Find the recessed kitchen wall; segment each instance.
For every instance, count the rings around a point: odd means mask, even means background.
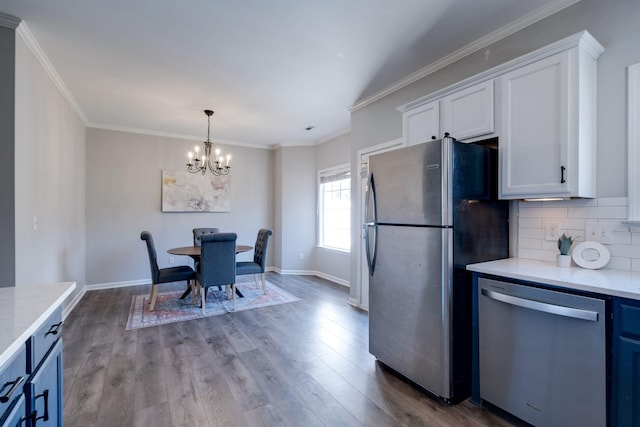
[[[558,254],[557,239],[549,236],[564,233],[572,237],[575,242],[592,241],[600,241],[611,252],[611,260],[605,268],[614,269],[640,271],[640,232],[630,232],[629,226],[621,222],[627,219],[627,197],[613,197],[609,198],[587,199],[547,202],[518,202],[518,257],[546,261],[555,261],[556,254]]]

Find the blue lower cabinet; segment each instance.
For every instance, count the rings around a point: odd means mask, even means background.
[[[631,300],[620,298],[614,298],[613,348],[611,421],[612,426],[640,427],[640,301]]]
[[[25,408],[25,399],[23,394],[16,401],[13,405],[12,409],[7,412],[7,416],[2,423],[2,427],[26,427]]]
[[[618,348],[619,352],[618,357],[618,395],[617,426],[640,426],[640,390],[637,389],[640,384],[640,341],[630,339],[623,337],[619,337],[618,342]]]
[[[63,398],[62,355],[63,344],[60,338],[37,368],[34,373],[30,378],[25,388],[26,401],[27,405],[27,427],[63,426]]]

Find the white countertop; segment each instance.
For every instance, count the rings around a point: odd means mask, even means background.
[[[515,258],[499,260],[467,265],[467,270],[515,279],[530,281],[572,289],[585,291],[640,300],[640,272],[607,269],[591,270],[575,266],[569,267],[558,267],[555,263]]]
[[[75,282],[66,282],[44,285],[0,288],[0,370],[11,357],[42,324],[63,302],[76,286]]]

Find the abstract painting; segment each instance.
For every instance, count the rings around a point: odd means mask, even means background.
[[[162,170],[162,212],[230,212],[230,175],[216,176],[209,173],[203,175],[199,173],[193,174],[182,171],[172,171]]]

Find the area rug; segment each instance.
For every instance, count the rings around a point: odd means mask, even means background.
[[[187,296],[183,301],[179,299],[184,290],[161,293],[158,293],[154,311],[150,312],[148,308],[149,293],[134,296],[131,305],[126,330],[142,328],[213,316],[233,312],[233,300],[227,299],[225,290],[218,291],[216,287],[211,287],[207,295],[206,304],[206,315],[203,315],[199,303],[193,305],[191,295]],[[235,285],[245,297],[236,297],[236,312],[270,306],[300,301],[297,297],[267,281],[267,295],[263,293],[262,287],[256,288],[254,282]]]

